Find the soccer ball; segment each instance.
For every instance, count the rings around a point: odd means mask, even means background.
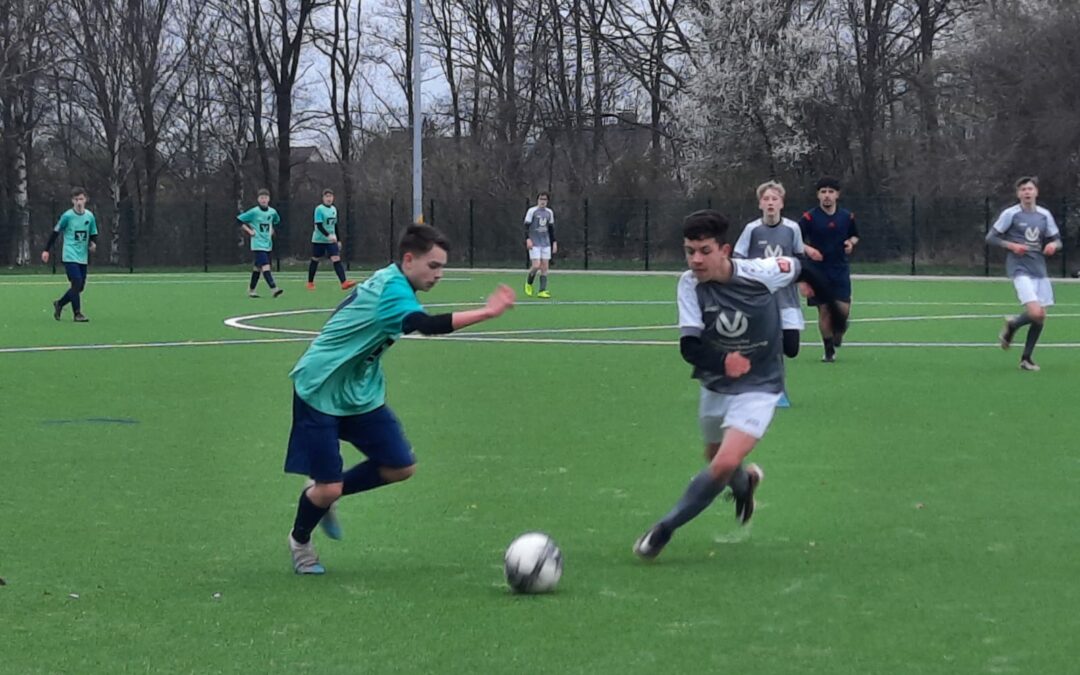
[[[562,553],[552,538],[542,532],[530,532],[518,536],[507,548],[504,558],[504,566],[507,583],[516,592],[533,594],[553,591],[562,575]]]

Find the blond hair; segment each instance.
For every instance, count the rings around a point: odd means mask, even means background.
[[[779,182],[770,180],[758,186],[756,190],[757,197],[759,201],[766,191],[771,189],[777,191],[782,200],[785,197],[786,193],[784,186]]]

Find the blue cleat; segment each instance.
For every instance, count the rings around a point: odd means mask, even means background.
[[[777,405],[778,408],[791,408],[791,403],[785,391],[784,393],[783,391]]]
[[[326,570],[321,564],[315,551],[314,546],[310,541],[305,544],[301,544],[294,539],[291,534],[288,537],[288,543],[291,555],[295,573],[305,575],[319,575],[324,574]]]
[[[324,515],[318,524],[326,536],[333,540],[341,540],[343,537],[343,531],[341,527],[340,522],[337,516],[337,504],[335,502]]]

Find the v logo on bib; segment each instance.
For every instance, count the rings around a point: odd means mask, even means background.
[[[748,318],[740,311],[735,311],[733,315],[729,317],[728,313],[722,311],[718,314],[715,326],[717,333],[725,337],[732,338],[738,337],[744,334],[748,328]]]
[[[1039,228],[1035,227],[1029,227],[1025,229],[1025,239],[1029,242],[1038,242],[1041,236]]]
[[[763,257],[769,258],[780,257],[784,255],[781,245],[778,244],[774,246],[766,245],[764,248]]]

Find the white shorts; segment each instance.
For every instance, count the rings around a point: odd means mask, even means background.
[[[801,308],[781,308],[781,322],[783,330],[797,330],[801,331],[805,329],[805,320]]]
[[[530,260],[551,260],[551,246],[534,246],[530,248],[529,254]]]
[[[1013,282],[1020,304],[1026,304],[1032,302],[1038,302],[1041,306],[1045,307],[1054,305],[1054,295],[1049,278],[1034,278],[1024,275],[1013,277]]]
[[[723,437],[724,429],[730,427],[759,439],[763,436],[772,420],[777,405],[782,395],[778,393],[754,392],[730,395],[720,394],[703,387],[700,394],[699,421],[704,440],[708,443],[720,443]]]

